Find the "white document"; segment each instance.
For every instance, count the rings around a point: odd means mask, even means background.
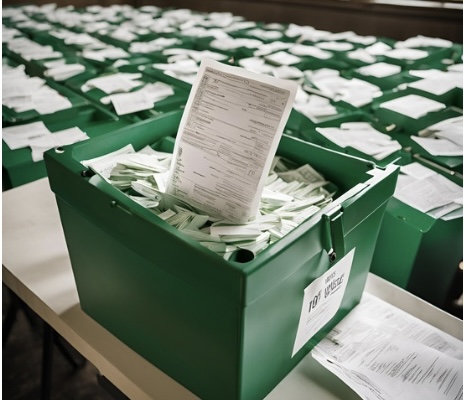
[[[415,163],[408,164],[400,167],[400,171],[404,174],[413,177],[413,178],[418,180],[430,177],[431,176],[436,174],[437,173],[429,168],[428,168],[417,162],[413,162]]]
[[[391,110],[400,114],[408,116],[414,119],[417,119],[426,115],[430,112],[438,111],[446,108],[445,104],[429,99],[425,97],[411,94],[388,101],[380,104],[379,107]]]
[[[106,180],[108,180],[111,172],[121,158],[121,156],[133,154],[135,153],[134,147],[130,144],[120,149],[102,156],[98,157],[88,160],[82,160],[81,164],[91,169],[96,173]]]
[[[78,127],[74,127],[59,131],[53,133],[53,134],[41,136],[34,138],[30,139],[28,144],[31,148],[32,152],[32,158],[34,162],[37,162],[43,160],[43,153],[51,148],[68,145],[81,141],[88,139],[88,137],[85,132],[81,131]]]
[[[449,118],[429,126],[418,132],[419,136],[426,137],[431,136],[447,139],[458,145],[463,146],[463,119],[462,115],[457,117]]]
[[[288,51],[293,54],[297,56],[309,56],[320,59],[329,59],[333,57],[333,53],[326,51],[314,46],[299,44],[294,44]]]
[[[350,52],[345,53],[349,58],[359,60],[365,63],[371,64],[376,62],[377,58],[369,53],[364,49],[359,48]]]
[[[394,195],[394,197],[406,204],[422,212],[426,213],[437,208],[442,207],[462,199],[462,188],[458,185],[441,175],[436,173],[419,180],[399,180]]]
[[[298,63],[301,62],[301,58],[292,54],[290,54],[284,51],[278,51],[278,52],[268,55],[264,56],[264,59],[269,62],[276,65],[293,65]]]
[[[382,78],[400,73],[402,68],[400,66],[383,62],[379,62],[374,64],[362,67],[357,70],[360,73],[367,76],[372,76],[378,78]]]
[[[47,70],[44,74],[45,76],[50,77],[57,81],[62,81],[70,78],[84,72],[85,70],[85,66],[81,64],[65,64],[63,65],[55,65]]]
[[[325,50],[340,51],[349,51],[353,49],[354,48],[353,44],[345,42],[329,41],[331,42],[324,42],[316,43],[317,47]]]
[[[117,115],[124,115],[149,109],[153,108],[153,102],[146,93],[141,90],[133,92],[125,93],[113,94],[109,96],[110,100],[114,107]]]
[[[334,317],[339,308],[342,301],[350,274],[354,256],[355,249],[353,249],[331,268],[321,276],[312,282],[305,290],[297,333],[293,348],[292,357],[323,327]]]
[[[4,141],[12,151],[21,148],[29,146],[29,141],[33,138],[52,134],[42,121],[32,123],[2,128],[2,137]]]
[[[442,139],[431,137],[425,137],[411,136],[411,139],[417,143],[425,150],[430,154],[436,156],[463,156],[463,147],[453,142],[446,139]]]
[[[368,123],[346,123],[341,125],[340,128],[316,128],[316,131],[332,142],[343,148],[347,147],[351,147],[373,157],[378,160],[384,159],[386,157],[401,149],[400,143],[394,140],[389,136],[380,132],[375,129]]]
[[[233,67],[206,59],[202,63],[196,80],[193,86],[180,124],[176,141],[167,192],[214,216],[219,216],[238,223],[245,223],[255,217],[259,206],[260,197],[284,128],[288,118],[297,89],[297,84],[291,81],[278,79],[265,75],[258,75],[241,68]]]
[[[424,58],[428,56],[427,52],[423,50],[407,48],[395,48],[384,53],[384,55],[391,58],[411,61],[415,61]]]
[[[454,76],[450,74],[442,78],[428,78],[419,80],[408,84],[409,87],[415,88],[422,91],[440,96],[448,92],[457,87],[460,83],[460,81],[462,85],[462,76]]]
[[[136,87],[141,85],[141,82],[136,79],[140,79],[142,75],[138,73],[137,74],[123,73],[116,73],[114,74],[108,75],[95,78],[89,80],[83,85],[81,89],[85,92],[93,88],[96,88],[108,94],[111,94],[119,92],[128,92]]]
[[[463,378],[462,355],[462,342],[406,313],[371,295],[364,293],[361,303],[326,336],[312,351],[312,356],[325,367],[336,375],[356,392],[365,400],[408,400],[412,399],[455,400],[462,399]]]

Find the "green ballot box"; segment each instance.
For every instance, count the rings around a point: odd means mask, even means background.
[[[51,187],[55,193],[82,308],[89,315],[133,349],[202,399],[262,399],[360,300],[368,273],[385,207],[396,186],[398,167],[391,165],[382,169],[369,162],[333,151],[284,135],[276,153],[301,165],[309,163],[340,189],[339,197],[253,258],[237,254],[233,261],[226,260],[179,231],[139,204],[82,165],[81,161],[104,155],[131,144],[138,150],[148,145],[161,150],[172,149],[182,112],[176,111],[73,145],[46,152],[45,159]],[[312,315],[318,315],[322,320],[315,321]],[[332,294],[339,298],[331,304]]]
[[[463,224],[462,217],[451,220],[436,219],[402,202],[393,197],[388,204],[382,224],[371,268],[371,272],[389,281],[434,305],[441,308],[445,306],[447,297],[463,253]]]

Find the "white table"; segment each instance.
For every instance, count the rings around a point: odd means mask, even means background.
[[[45,178],[3,193],[3,282],[46,322],[97,368],[99,372],[131,399],[198,399],[195,395],[169,377],[132,350],[82,311],[80,305],[54,195],[49,188],[48,179]],[[267,396],[265,400],[292,400],[314,398],[320,400],[349,399],[360,399],[353,391],[335,376],[322,367],[308,354],[294,370]],[[374,275],[369,274],[366,291],[400,308],[442,330],[462,340],[462,321],[432,306]]]

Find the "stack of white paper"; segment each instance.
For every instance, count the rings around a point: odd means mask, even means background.
[[[435,218],[440,218],[445,220],[462,217],[462,205],[463,201],[462,192],[462,188],[445,177],[418,163],[413,163],[402,167],[395,192],[394,197],[406,204],[414,208]]]
[[[367,76],[372,76],[378,78],[382,78],[390,76],[397,74],[401,72],[401,68],[400,66],[383,62],[380,62],[373,64],[356,69],[360,73]]]
[[[379,107],[384,108],[409,117],[415,119],[417,119],[426,115],[431,112],[439,111],[447,107],[444,104],[434,100],[429,99],[425,97],[411,94],[394,99],[380,104]]]
[[[53,89],[46,85],[45,81],[37,77],[31,77],[25,74],[24,69],[20,67],[16,68],[12,68],[7,65],[2,65],[2,104],[7,107],[19,113],[31,110],[35,110],[40,114],[49,114],[72,107],[72,103],[65,97]]]
[[[320,122],[329,117],[337,115],[337,111],[336,107],[331,104],[329,99],[327,98],[316,95],[310,95],[300,88],[299,89],[293,106],[295,110],[296,110],[307,117],[312,121],[316,123]]]
[[[463,377],[462,356],[462,342],[395,307],[371,295],[364,293],[361,303],[330,332],[312,351],[312,356],[354,390],[365,400],[385,400],[389,399],[404,400],[416,399],[453,400],[462,398]]]
[[[53,133],[44,125],[42,121],[39,122],[3,128],[3,139],[10,149],[14,150],[26,147],[30,147],[32,151],[32,158],[34,162],[42,160],[44,152],[52,148],[68,145],[80,141],[88,139],[87,135],[77,127],[74,127]]]
[[[162,219],[211,250],[228,259],[239,249],[246,250],[255,255],[262,251],[270,244],[280,239],[331,201],[334,194],[326,189],[329,185],[322,175],[307,164],[295,169],[289,169],[287,162],[279,157],[274,158],[273,168],[266,180],[260,200],[259,211],[255,219],[249,223],[239,224],[213,216],[204,214],[187,203],[167,193],[166,188],[169,170],[173,154],[156,151],[148,146],[136,153],[131,145],[104,156],[82,162],[118,189],[122,190],[134,201],[158,215]]]
[[[436,156],[463,156],[463,116],[447,119],[430,126],[424,129],[419,132],[419,137],[412,136],[410,137],[414,140],[430,154]]]
[[[96,88],[110,95],[103,97],[99,100],[104,104],[108,104],[112,103],[118,115],[124,115],[153,108],[157,102],[162,100],[174,94],[174,89],[168,84],[161,82],[150,83],[146,84],[138,80],[142,75],[139,73],[115,73],[115,74],[94,78],[86,82],[81,89],[87,91]],[[133,89],[138,88],[138,90]]]
[[[48,69],[44,73],[45,76],[53,79],[57,81],[62,81],[83,73],[86,69],[84,65],[78,63],[66,64],[64,60],[62,62],[58,63],[48,66],[45,64]]]
[[[42,45],[35,42],[27,38],[23,37],[18,37],[20,38],[15,38],[9,41],[7,45],[8,49],[15,53],[19,54],[23,58],[28,61],[34,60],[49,59],[53,59],[60,58],[64,55],[60,52],[56,51],[50,46]]]
[[[338,71],[330,70],[330,73],[325,73],[325,70],[309,75],[307,73],[307,78],[310,83],[319,90],[322,95],[330,98],[335,101],[343,101],[357,107],[361,107],[370,103],[371,103],[374,98],[380,96],[382,93],[379,87],[368,82],[356,78],[350,79],[340,77]]]
[[[452,41],[444,39],[438,38],[434,38],[420,35],[413,37],[409,38],[403,41],[399,41],[395,43],[395,48],[410,48],[433,47],[443,47],[445,48],[450,47],[453,45]]]
[[[436,70],[430,70],[423,78],[419,80],[408,84],[409,87],[415,88],[420,90],[426,92],[439,96],[444,94],[450,91],[455,88],[462,88],[463,82],[463,76],[462,71],[460,72],[449,71],[445,72]],[[418,72],[413,71],[413,74],[417,74]]]
[[[367,155],[371,156],[377,160],[381,160],[402,149],[400,143],[394,140],[388,135],[380,132],[372,127],[369,123],[363,122],[349,122],[341,124],[340,128],[316,128],[316,131],[330,141],[343,148],[351,147]]]
[[[150,53],[160,51],[168,47],[181,44],[181,40],[176,38],[166,38],[160,37],[148,42],[133,42],[130,44],[129,51],[131,53]]]

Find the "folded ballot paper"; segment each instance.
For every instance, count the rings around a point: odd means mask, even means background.
[[[202,63],[179,127],[173,154],[157,151],[148,146],[137,152],[129,145],[115,152],[82,163],[141,205],[149,209],[165,221],[206,247],[227,259],[238,249],[248,250],[255,255],[284,236],[331,201],[337,188],[309,165],[299,165],[275,155],[276,150],[296,92],[295,84],[210,61]]]

